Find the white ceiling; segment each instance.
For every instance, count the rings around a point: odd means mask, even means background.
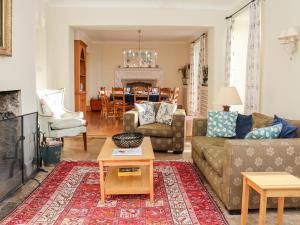
[[[227,10],[231,9],[237,2],[243,1],[241,0],[49,0],[50,6],[63,7],[122,7],[150,7],[179,8],[206,9]]]
[[[146,42],[191,42],[198,38],[202,34],[208,30],[207,28],[170,28],[166,27],[162,28],[145,28],[140,29],[140,28],[124,29],[107,29],[103,30],[99,29],[84,27],[77,27],[76,30],[83,33],[88,36],[89,39],[94,42],[137,42],[139,37],[138,32],[139,29],[141,30],[141,41]]]

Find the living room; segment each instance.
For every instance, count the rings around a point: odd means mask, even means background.
[[[214,113],[224,113],[231,104],[229,115],[237,111],[241,114],[252,115],[251,127],[244,136],[255,139],[257,134],[255,129],[270,127],[276,119],[286,118],[276,130],[287,124],[299,128],[300,107],[293,101],[298,96],[296,90],[299,82],[298,15],[299,2],[295,0],[213,1],[204,0],[198,1],[143,1],[45,0],[41,1],[3,0],[2,11],[5,24],[11,19],[11,25],[3,29],[0,63],[2,103],[1,107],[3,130],[12,132],[2,132],[1,149],[13,149],[8,153],[3,150],[3,159],[10,162],[1,167],[11,168],[7,175],[1,178],[2,188],[7,188],[13,184],[12,175],[18,174],[16,187],[1,199],[0,214],[4,224],[245,224],[248,216],[248,224],[276,224],[278,206],[278,224],[299,224],[299,157],[299,139],[255,140],[224,140],[224,134],[213,134],[205,121]],[[132,68],[139,70],[162,70],[162,83],[153,86],[179,88],[178,101],[171,117],[157,119],[161,104],[156,107],[154,122],[160,128],[155,135],[144,130],[139,112],[131,108],[117,118],[101,116],[101,111],[91,112],[90,98],[97,98],[101,86],[106,87],[109,92],[116,83],[116,71],[121,70],[133,70],[124,64],[124,50],[152,50],[157,62],[150,68]],[[43,127],[42,116],[36,113],[43,107],[38,101],[36,93],[38,89],[65,89],[63,106],[72,112],[76,112],[75,83],[74,40],[80,40],[87,43],[87,89],[85,105],[87,112],[87,128],[83,118],[79,123],[79,128],[66,134],[57,130],[60,124],[51,132],[42,135],[59,134],[59,138],[50,141],[59,145],[62,141],[60,164],[43,167],[37,162],[39,154],[37,144],[43,149],[45,143],[38,144],[37,122]],[[111,152],[113,144],[111,137],[120,132],[135,132],[139,130],[145,136],[141,145],[145,157],[140,165],[141,177],[145,174],[144,167],[151,173],[146,187],[137,185],[119,190],[124,186],[108,182],[111,178],[106,166],[117,165]],[[201,102],[198,94],[202,84],[197,77],[203,75],[203,71],[194,65],[195,55],[192,50],[195,43],[205,32],[207,40],[205,58],[208,71],[207,107],[208,115],[200,115]],[[267,189],[254,188],[260,195],[251,191],[247,201],[247,184],[260,183],[250,172],[281,172],[281,174],[269,174],[271,184],[282,181],[281,195],[269,194],[280,199],[268,199],[268,209],[266,214]],[[188,63],[190,67],[188,84],[184,86],[179,69]],[[6,142],[13,135],[18,136],[15,143]],[[131,161],[121,165],[139,165]],[[81,139],[86,135],[86,147]],[[7,12],[12,3],[12,13]],[[284,202],[284,197],[294,196]],[[13,120],[15,125],[6,125]],[[8,33],[11,27],[11,40]],[[185,101],[184,87],[187,91]],[[173,104],[166,102],[162,105]]]

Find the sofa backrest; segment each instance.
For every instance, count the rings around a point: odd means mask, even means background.
[[[253,120],[253,128],[259,128],[267,126],[271,126],[272,124],[273,117],[268,116],[260,113],[254,113],[252,114]],[[300,120],[293,120],[285,119],[287,122],[297,127],[297,138],[300,138]]]

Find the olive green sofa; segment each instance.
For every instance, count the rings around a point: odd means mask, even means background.
[[[192,158],[194,163],[199,169],[210,185],[211,187],[231,213],[241,209],[242,191],[242,179],[241,172],[248,171],[286,171],[300,177],[300,121],[291,121],[289,122],[298,127],[297,138],[291,139],[258,140],[230,139],[206,137],[207,123],[207,119],[193,119],[193,126],[192,149]],[[272,118],[258,113],[253,113],[253,126],[257,128],[272,124]],[[259,197],[257,193],[251,191],[250,196],[249,209],[259,209]],[[288,198],[285,202],[285,207],[300,207],[300,198]],[[277,208],[277,199],[268,199],[268,208]]]

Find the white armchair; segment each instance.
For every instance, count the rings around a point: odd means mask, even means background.
[[[44,133],[44,137],[55,138],[59,138],[76,136],[80,134],[83,134],[84,147],[85,151],[87,150],[86,131],[87,122],[82,118],[84,117],[82,112],[70,112],[64,108],[64,89],[42,89],[37,91],[38,99],[38,109],[40,129]]]

